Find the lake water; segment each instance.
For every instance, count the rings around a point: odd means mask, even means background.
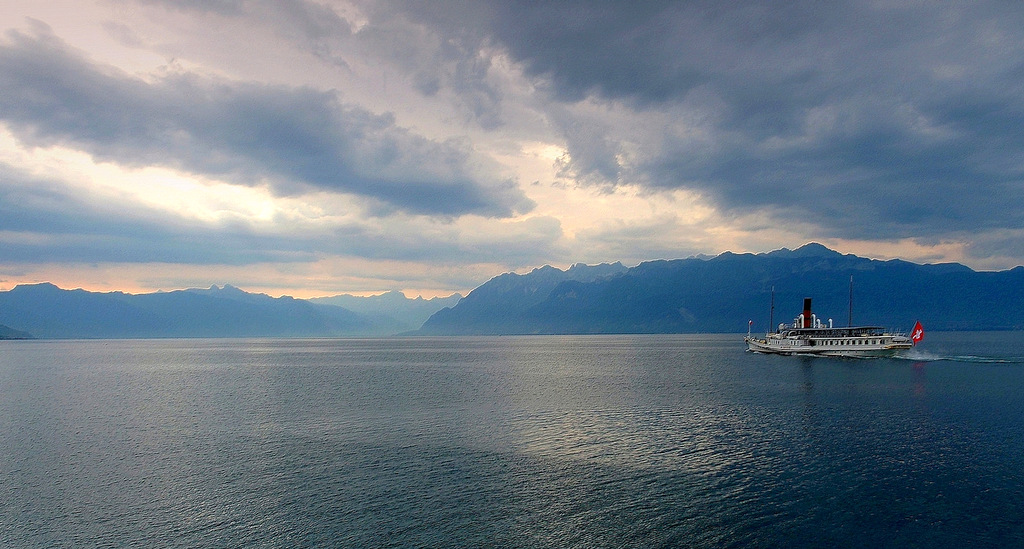
[[[790,547],[1007,547],[1024,545],[1024,332],[1007,333],[931,333],[911,358],[862,360],[765,356],[745,352],[741,335],[507,337],[311,340],[0,341],[0,547]]]

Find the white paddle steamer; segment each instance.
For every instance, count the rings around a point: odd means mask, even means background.
[[[768,333],[763,337],[754,337],[750,335],[748,322],[748,334],[745,340],[750,351],[765,353],[792,355],[816,355],[854,357],[891,356],[914,346],[923,336],[923,329],[918,321],[910,336],[897,332],[890,332],[879,326],[863,326],[833,327],[831,318],[827,321],[827,325],[811,311],[811,298],[804,298],[804,312],[795,318],[792,324],[780,324],[774,333]]]

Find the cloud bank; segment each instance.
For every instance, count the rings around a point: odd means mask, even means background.
[[[604,2],[220,0],[216,2],[138,0],[65,9],[27,2],[0,8],[9,25],[0,41],[0,244],[9,265],[0,265],[0,285],[17,282],[16,270],[46,273],[42,263],[172,265],[195,274],[201,266],[268,266],[282,287],[338,280],[337,292],[388,289],[420,277],[437,290],[467,291],[466,280],[551,263],[646,260],[728,250],[757,252],[821,241],[844,252],[921,261],[961,261],[976,268],[1007,268],[1024,262],[1024,12],[1002,2]]]
[[[466,14],[455,5],[437,11],[433,2],[411,8],[446,32],[479,28],[478,40],[499,42],[561,104],[575,104],[592,99],[624,103],[641,116],[654,112],[672,117],[659,127],[646,127],[642,135],[571,118],[561,125],[572,161],[571,174],[590,175],[608,184],[639,184],[653,189],[688,188],[710,197],[725,211],[769,210],[780,218],[815,223],[825,236],[864,239],[931,237],[996,229],[1020,229],[1024,210],[1006,206],[1024,204],[1024,13],[999,3],[980,3],[654,2],[631,4],[580,2],[533,3],[495,2]]]
[[[469,145],[455,140],[435,142],[396,125],[394,118],[342,103],[337,92],[235,81],[187,72],[166,74],[148,81],[91,63],[38,24],[33,36],[15,30],[7,33],[8,44],[0,48],[0,117],[22,141],[35,146],[63,145],[86,151],[98,159],[128,166],[163,166],[249,185],[269,184],[280,195],[320,189],[350,193],[408,212],[450,215],[472,213],[504,217],[530,209],[531,204],[510,181],[485,182],[478,179]]]

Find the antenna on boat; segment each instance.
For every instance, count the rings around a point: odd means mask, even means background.
[[[774,322],[773,318],[774,310],[774,292],[775,294],[774,286],[772,286],[771,289],[770,313],[770,317],[768,329],[767,333],[773,331]]]
[[[851,273],[850,279],[849,302],[849,308],[848,327],[852,327],[853,293],[853,276]]]

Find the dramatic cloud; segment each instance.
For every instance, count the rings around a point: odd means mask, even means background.
[[[496,2],[467,11],[454,6],[438,11],[435,2],[413,4],[416,15],[449,33],[472,32],[479,40],[499,43],[562,104],[579,104],[592,98],[626,104],[640,116],[653,112],[672,114],[675,124],[688,126],[681,135],[670,125],[646,128],[644,136],[630,133],[614,121],[589,122],[576,116],[557,116],[572,162],[563,173],[607,184],[642,184],[654,189],[686,187],[700,192],[726,210],[770,209],[782,217],[814,222],[822,228],[822,236],[869,239],[927,236],[1022,226],[1024,210],[1006,204],[1024,205],[1024,14],[998,3],[649,2],[622,4],[566,1],[546,3]]]
[[[306,192],[310,187],[353,193],[400,209],[420,213],[455,215],[467,213],[502,216],[529,209],[532,205],[510,181],[482,184],[475,178],[472,151],[466,143],[455,141],[433,142],[396,125],[392,116],[374,114],[339,101],[336,93],[208,78],[192,73],[169,74],[147,82],[89,62],[43,28],[32,36],[11,30],[7,36],[9,44],[0,49],[0,116],[24,142],[34,145],[68,145],[89,152],[97,158],[127,165],[160,165],[254,185],[269,183],[280,193]]]
[[[81,193],[59,181],[41,179],[0,163],[0,255],[6,263],[41,262],[112,262],[137,263],[154,262],[200,264],[246,264],[271,261],[298,261],[312,257],[309,251],[301,254],[296,241],[287,241],[284,235],[258,235],[242,224],[227,224],[217,228],[217,238],[210,238],[210,225],[195,221],[189,222],[159,209],[136,206],[129,210],[123,209],[123,197],[107,193]]]

